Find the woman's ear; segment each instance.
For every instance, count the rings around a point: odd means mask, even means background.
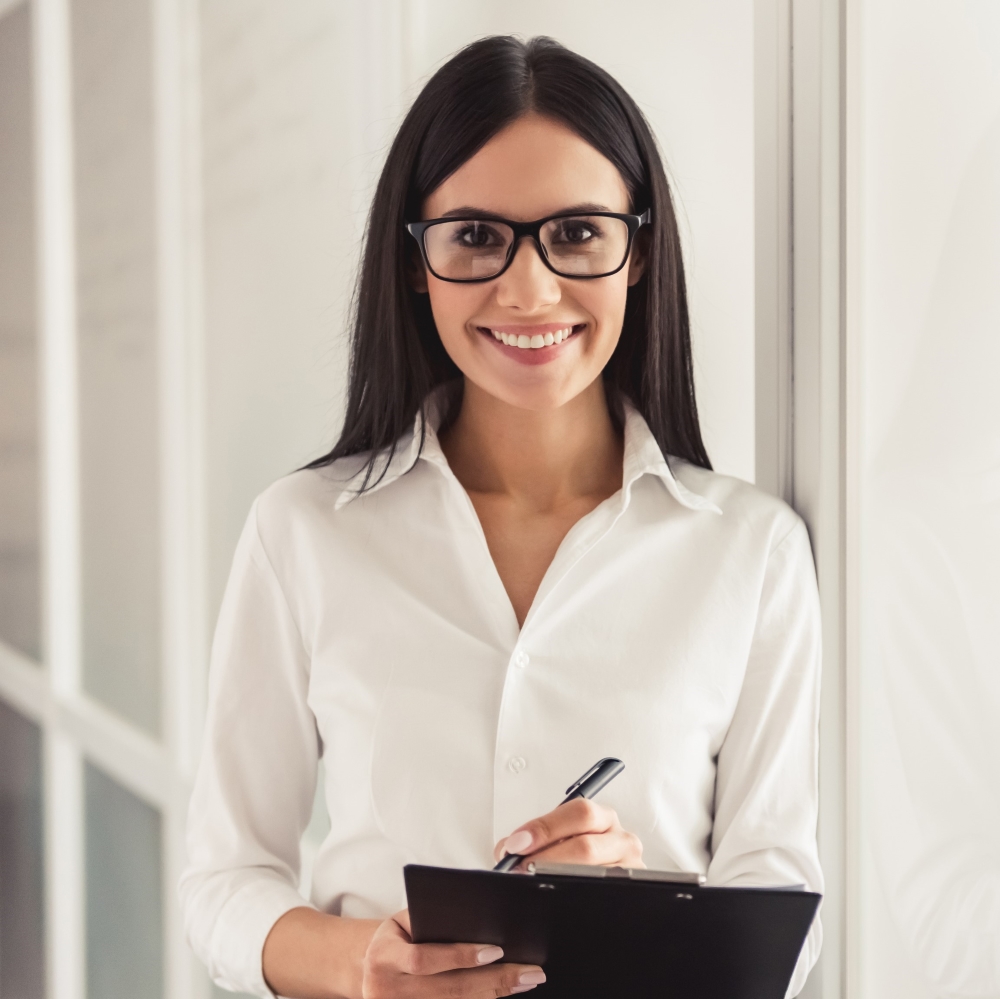
[[[650,230],[644,226],[636,235],[629,258],[627,283],[630,288],[639,282],[646,270],[650,239]]]
[[[406,263],[406,275],[411,288],[415,292],[421,294],[428,294],[428,286],[426,269],[418,247],[411,242]]]

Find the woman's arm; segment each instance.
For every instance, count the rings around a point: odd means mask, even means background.
[[[709,881],[718,884],[805,884],[809,890],[823,892],[816,838],[818,807],[818,724],[821,647],[819,603],[811,550],[805,526],[798,519],[770,553],[762,585],[757,620],[738,703],[717,759],[715,812]],[[813,923],[788,992],[796,996],[818,955],[822,934],[818,917]]]
[[[271,989],[279,995],[300,997],[305,999],[362,999],[364,957],[380,924],[378,920],[349,919],[321,913],[307,906],[290,910],[275,923],[264,944],[262,962],[264,977]]]
[[[229,990],[269,996],[260,960],[264,941],[276,921],[288,911],[307,904],[298,891],[301,836],[311,814],[317,775],[319,744],[315,720],[308,705],[309,657],[257,530],[258,503],[254,504],[238,544],[213,643],[204,744],[190,803],[187,830],[188,864],[179,885],[188,939],[216,983]]]

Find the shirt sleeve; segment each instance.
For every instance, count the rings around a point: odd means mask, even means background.
[[[818,811],[818,730],[821,646],[819,602],[810,544],[804,525],[799,521],[771,552],[765,571],[757,620],[737,708],[717,759],[715,812],[708,880],[713,884],[778,885],[804,884],[809,891],[824,891],[816,838]],[[797,996],[818,956],[823,936],[818,915],[806,939],[789,987],[788,996]]]
[[[229,990],[273,997],[262,975],[262,947],[272,926],[286,911],[309,904],[298,892],[300,839],[311,814],[319,754],[317,726],[307,703],[309,664],[302,640],[258,533],[255,503],[239,542],[218,622],[211,657],[205,740],[190,803],[187,828],[188,864],[179,886],[188,940],[216,983]]]

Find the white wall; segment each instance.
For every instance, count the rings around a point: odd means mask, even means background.
[[[205,367],[205,416],[211,621],[221,595],[236,541],[254,496],[271,482],[328,449],[338,430],[346,364],[345,311],[361,231],[354,196],[358,135],[353,51],[356,32],[350,6],[313,0],[291,4],[216,0],[201,5]]]
[[[865,999],[928,999],[947,996],[1000,997],[1000,562],[1000,133],[1000,6],[991,0],[915,3],[905,0],[865,0],[859,11],[859,228],[852,235],[860,301],[861,593],[862,608],[861,687],[861,996]]]

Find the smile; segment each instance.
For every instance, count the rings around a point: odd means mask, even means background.
[[[486,327],[478,327],[482,333],[489,335],[506,346],[513,347],[523,350],[536,350],[561,344],[584,329],[586,324],[576,324],[554,329],[552,325],[546,328],[525,328],[525,332],[518,332],[514,329],[497,329]]]

